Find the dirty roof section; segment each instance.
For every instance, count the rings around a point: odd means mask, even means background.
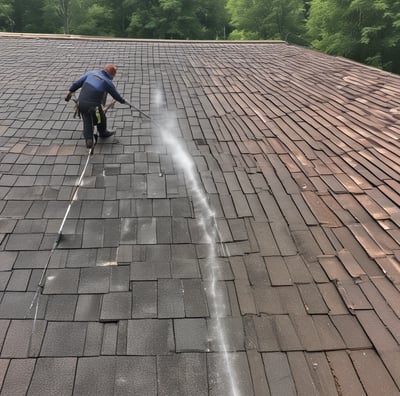
[[[282,43],[114,41],[11,37],[1,37],[0,42],[0,293],[0,395],[233,395],[237,396],[296,395],[400,395],[400,115],[400,77],[342,59]],[[100,68],[110,61],[119,65],[115,83],[119,91],[136,109],[118,103],[106,115],[117,136],[99,142],[92,157],[84,146],[81,120],[73,118],[73,103],[63,99],[72,81],[88,70]],[[71,203],[60,241],[56,243],[58,232]],[[87,163],[81,184],[77,184]]]

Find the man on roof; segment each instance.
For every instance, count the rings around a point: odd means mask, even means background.
[[[116,74],[118,68],[113,64],[108,64],[101,70],[94,70],[87,72],[71,84],[65,100],[68,101],[71,99],[73,93],[81,87],[77,105],[83,121],[83,133],[86,143],[86,147],[90,149],[94,146],[94,125],[96,125],[100,138],[107,138],[115,134],[115,132],[107,130],[107,121],[105,113],[101,104],[105,104],[107,94],[109,94],[117,101],[122,104],[126,103],[125,99],[120,95],[112,81]]]

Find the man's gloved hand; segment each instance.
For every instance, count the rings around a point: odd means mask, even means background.
[[[65,98],[66,103],[67,102],[71,99],[72,95],[72,93],[70,92],[68,92]]]
[[[129,106],[131,109],[132,107],[132,106],[129,102],[124,99],[122,100],[124,101],[119,103],[124,104],[125,104]]]

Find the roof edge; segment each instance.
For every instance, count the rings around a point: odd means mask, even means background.
[[[287,44],[287,42],[282,40],[186,40],[164,39],[147,39],[125,38],[116,37],[96,36],[73,35],[65,34],[53,34],[31,33],[0,32],[0,37],[20,38],[39,39],[75,40],[104,41],[120,41],[143,42],[151,42],[174,43],[216,43],[227,44],[225,43],[244,44],[248,43],[257,44],[280,44],[284,43]]]

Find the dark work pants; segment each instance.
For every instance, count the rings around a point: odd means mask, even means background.
[[[107,121],[106,116],[101,105],[100,104],[96,105],[97,104],[82,102],[84,103],[79,102],[79,109],[83,122],[83,134],[85,139],[93,138],[94,126],[96,125],[98,131],[100,136],[101,136],[106,132],[107,128]],[[99,120],[98,118],[97,111],[99,115]]]

